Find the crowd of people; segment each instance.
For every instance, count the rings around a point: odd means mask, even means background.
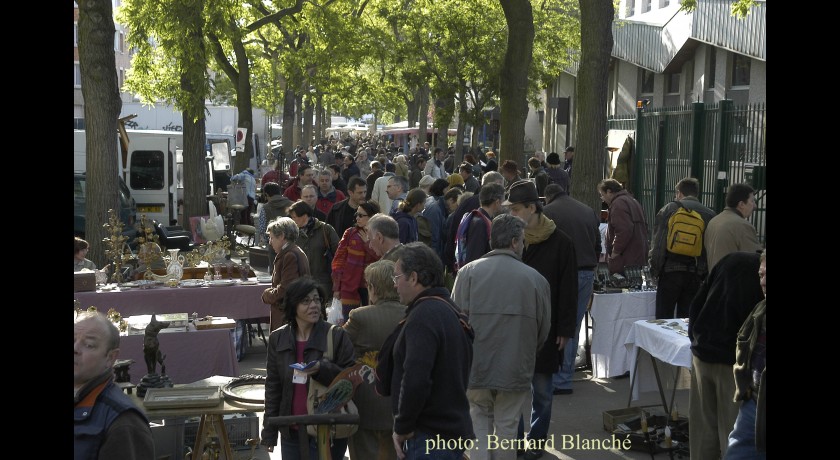
[[[475,440],[470,458],[539,458],[544,455],[554,396],[571,394],[580,325],[592,295],[596,268],[604,263],[611,274],[623,274],[626,266],[648,266],[658,280],[656,318],[688,317],[694,357],[691,397],[691,450],[702,458],[747,458],[741,451],[751,449],[757,456],[764,452],[766,309],[756,287],[765,288],[766,258],[748,218],[755,206],[754,190],[746,183],[730,186],[724,211],[717,214],[699,202],[699,181],[687,177],[675,185],[675,200],[659,210],[650,232],[640,203],[616,179],[605,179],[594,185],[609,210],[604,234],[598,212],[569,195],[574,147],[565,149],[565,164],[556,152],[532,156],[525,169],[508,159],[497,170],[494,152],[469,152],[462,164],[454,163],[451,150],[418,145],[405,155],[384,144],[355,142],[342,146],[330,143],[295,150],[287,172],[278,166],[264,173],[256,229],[272,251],[272,285],[261,295],[270,312],[265,417],[307,414],[308,379],[326,385],[368,352],[378,352],[374,378],[359,383],[354,398],[360,414],[359,429],[348,438],[332,440],[333,459],[349,445],[351,460],[411,458],[460,459],[470,445],[446,440]],[[672,253],[668,243],[670,217],[683,207],[699,212],[704,222],[702,252],[696,258]],[[279,444],[284,459],[298,459],[302,441],[315,453],[316,441],[297,425],[279,427],[265,422],[260,441],[271,451]],[[490,436],[519,441],[490,454],[487,442]],[[327,321],[326,308],[342,305],[335,333]],[[290,363],[317,363],[303,371],[290,368]],[[77,245],[76,265],[84,266],[84,252]]]

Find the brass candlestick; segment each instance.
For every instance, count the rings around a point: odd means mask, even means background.
[[[104,226],[108,232],[109,236],[103,239],[106,246],[106,256],[113,262],[113,273],[110,280],[115,283],[119,283],[123,281],[122,268],[123,264],[134,257],[126,243],[128,239],[123,233],[123,224],[113,209],[108,209],[108,221]]]

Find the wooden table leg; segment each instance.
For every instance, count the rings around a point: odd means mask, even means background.
[[[211,460],[234,460],[222,414],[203,414],[200,418],[199,427],[196,436],[196,442],[192,457],[193,460],[202,460],[205,449],[211,449],[215,451],[216,455],[210,455]]]

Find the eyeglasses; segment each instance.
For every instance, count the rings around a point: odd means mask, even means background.
[[[401,274],[392,276],[392,280],[396,285],[397,279],[406,274],[404,273]]]
[[[306,297],[300,303],[305,305],[309,305],[313,303],[321,304],[322,300],[318,297],[312,297],[314,298]]]
[[[354,215],[355,218],[365,217],[369,217],[370,216],[366,214],[362,214],[358,212],[357,211]]]

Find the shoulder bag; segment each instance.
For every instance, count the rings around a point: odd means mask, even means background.
[[[315,414],[316,401],[327,392],[328,387],[320,383],[310,376],[310,380],[307,397],[307,412],[311,415]],[[355,433],[358,429],[358,424],[338,424],[330,426],[330,433],[332,438],[339,439],[347,438]],[[327,335],[327,348],[323,356],[326,360],[330,361],[334,358],[333,341],[333,336],[335,325],[330,325]],[[345,414],[358,414],[357,408],[354,402],[351,400],[341,408],[340,413]],[[317,436],[317,425],[307,425],[307,433],[311,436]]]

